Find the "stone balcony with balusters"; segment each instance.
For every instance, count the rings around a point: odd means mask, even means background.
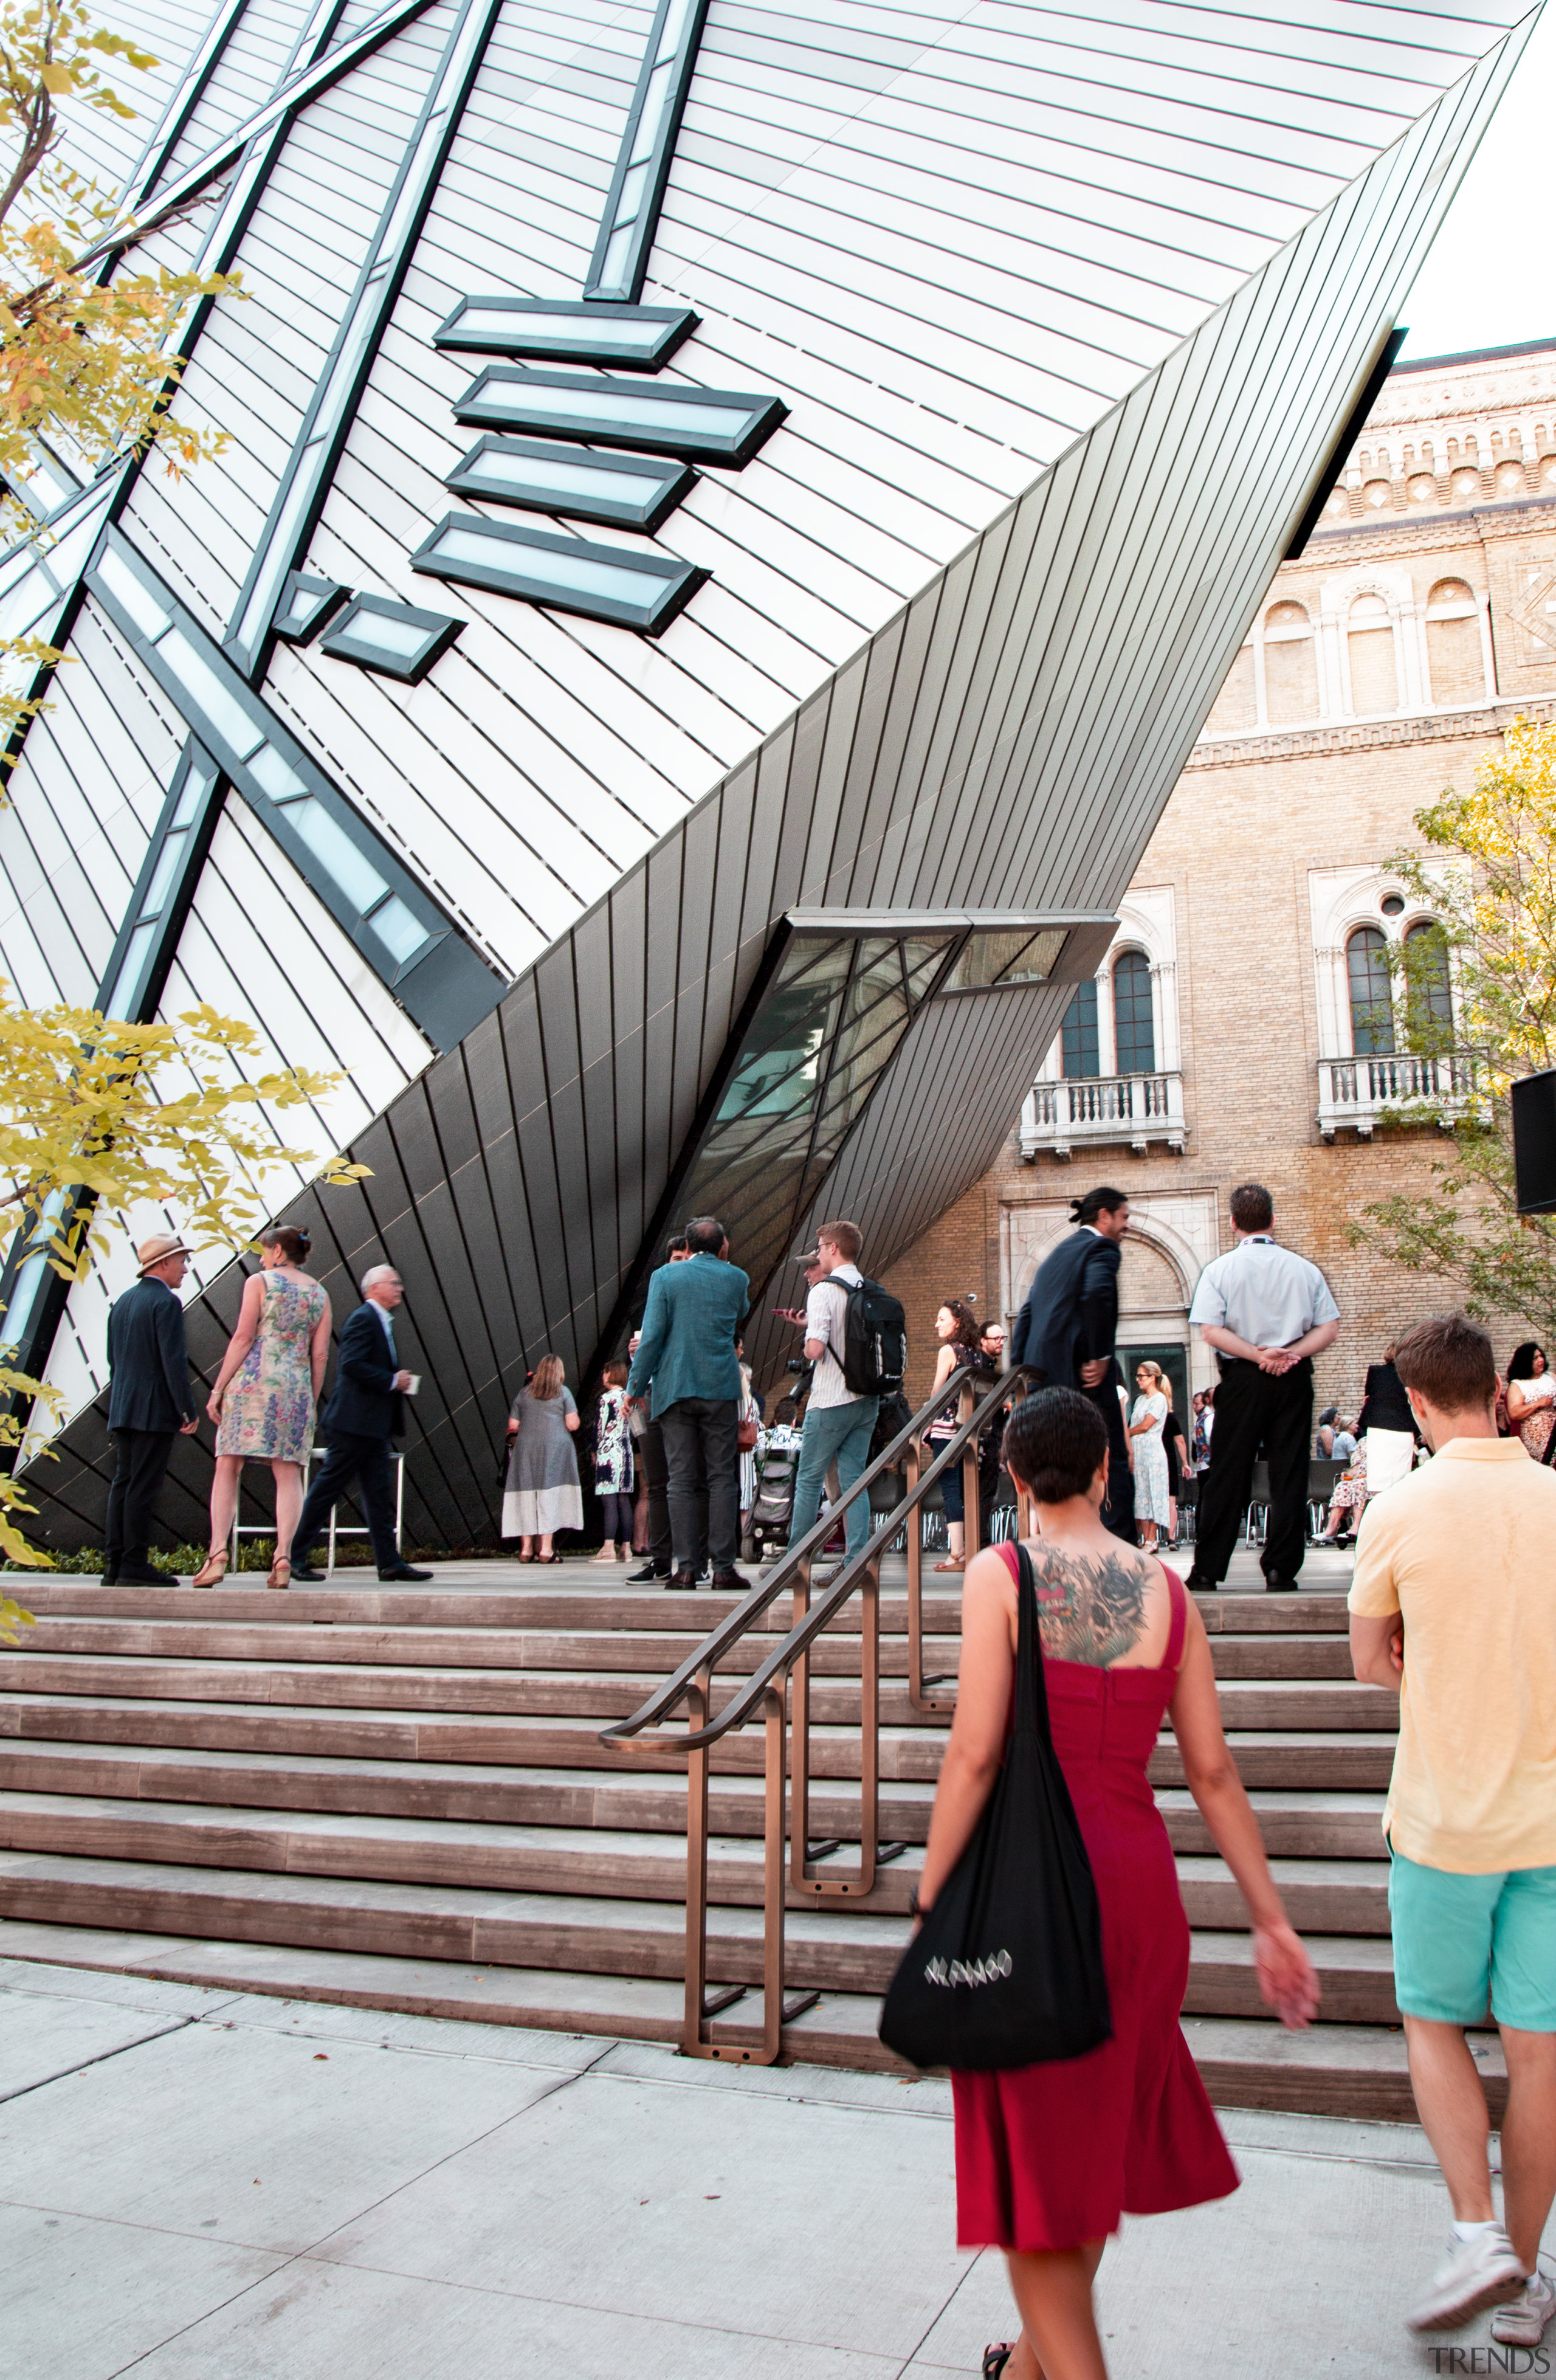
[[[1478,1087],[1477,1059],[1462,1051],[1421,1056],[1402,1051],[1319,1061],[1319,1129],[1324,1141],[1332,1142],[1340,1129],[1351,1129],[1363,1138],[1370,1138],[1379,1121],[1437,1123],[1446,1130],[1470,1112],[1489,1119],[1489,1105]]]
[[[1022,1158],[1029,1161],[1045,1152],[1060,1159],[1069,1159],[1076,1146],[1126,1145],[1142,1153],[1152,1143],[1164,1143],[1174,1154],[1184,1153],[1185,1129],[1182,1071],[1168,1070],[1124,1075],[1037,1081],[1022,1108],[1019,1131]]]

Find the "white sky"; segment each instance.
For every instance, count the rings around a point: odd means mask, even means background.
[[[1409,359],[1556,337],[1556,282],[1546,253],[1552,92],[1556,88],[1556,6],[1550,6],[1532,37],[1399,318],[1410,332],[1402,354]]]

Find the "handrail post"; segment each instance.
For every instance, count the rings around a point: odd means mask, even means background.
[[[791,1727],[789,1835],[791,1880],[797,1888],[805,1887],[808,1846],[809,1654],[807,1650],[796,1658],[791,1670]],[[808,1557],[800,1561],[793,1590],[793,1622],[796,1627],[809,1610],[811,1562]]]
[[[979,1440],[976,1435],[969,1439],[962,1459],[964,1503],[964,1563],[971,1560],[980,1549],[980,1519]],[[971,1378],[963,1383],[958,1404],[958,1422],[961,1427],[972,1418],[977,1404]]]
[[[781,2054],[784,2018],[785,1865],[784,1853],[785,1808],[785,1694],[781,1684],[769,1689],[764,1698],[765,1737],[763,2038],[760,2063],[772,2064]]]
[[[687,2055],[709,2055],[704,2015],[707,1951],[708,1821],[710,1747],[702,1746],[689,1752],[687,1843],[685,2001],[683,2048]],[[706,1725],[711,1706],[711,1669],[704,1667],[686,1694],[690,1732],[696,1732]]]

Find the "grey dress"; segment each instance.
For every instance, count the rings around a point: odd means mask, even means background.
[[[560,1528],[581,1528],[583,1521],[581,1488],[573,1435],[566,1427],[566,1416],[577,1413],[572,1392],[564,1386],[557,1397],[538,1401],[524,1388],[514,1399],[510,1415],[519,1423],[518,1433],[511,1443],[503,1507],[502,1534],[505,1537],[549,1534]]]

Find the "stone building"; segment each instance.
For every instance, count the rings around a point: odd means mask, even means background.
[[[1341,1338],[1318,1368],[1319,1398],[1355,1410],[1366,1366],[1399,1328],[1445,1302],[1444,1287],[1409,1276],[1347,1233],[1369,1203],[1403,1186],[1429,1198],[1440,1132],[1378,1127],[1388,1103],[1427,1090],[1452,1101],[1465,1081],[1451,1062],[1396,1055],[1389,1014],[1389,944],[1430,922],[1387,866],[1412,839],[1413,814],[1449,786],[1465,787],[1514,718],[1556,716],[1556,341],[1404,364],[1390,374],[1305,551],[1280,567],[1126,892],[1112,948],[1044,1058],[997,1165],[925,1234],[893,1277],[908,1306],[918,1378],[930,1364],[936,1304],[973,1289],[982,1310],[1013,1314],[1077,1192],[1103,1180],[1128,1190],[1134,1219],[1121,1278],[1124,1347],[1155,1353],[1184,1389],[1213,1378],[1213,1358],[1190,1338],[1187,1309],[1202,1265],[1231,1243],[1226,1196],[1240,1179],[1263,1179],[1276,1196],[1279,1232],[1323,1266],[1343,1310]]]

